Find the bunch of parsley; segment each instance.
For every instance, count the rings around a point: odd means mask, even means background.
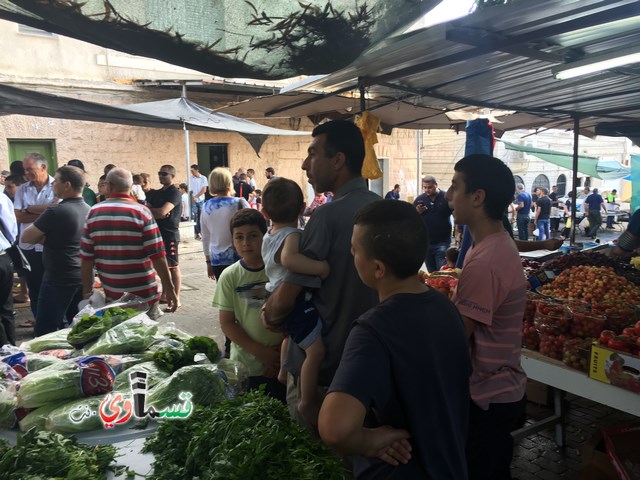
[[[212,408],[198,408],[187,421],[163,422],[154,436],[147,440],[144,450],[155,454],[154,473],[149,480],[191,479],[206,480],[221,479],[230,480],[271,479],[294,478],[298,480],[343,480],[347,476],[341,462],[324,444],[311,438],[307,432],[290,419],[285,406],[277,400],[266,396],[263,391],[254,391],[219,404]]]
[[[35,427],[18,437],[16,446],[12,447],[4,440],[0,440],[0,480],[34,480],[39,479],[102,480],[106,478],[104,474],[108,469],[118,473],[123,469],[110,466],[116,454],[116,448],[110,445],[89,446],[80,444],[73,438],[50,432],[38,431]]]

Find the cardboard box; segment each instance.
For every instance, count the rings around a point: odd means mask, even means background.
[[[540,405],[547,406],[551,405],[550,396],[550,390],[548,385],[532,380],[528,379],[526,386],[526,396],[527,400]]]
[[[582,467],[581,476],[581,480],[618,480],[616,472],[607,455],[605,447],[605,442],[603,437],[603,433],[600,429],[589,439],[581,449]]]
[[[638,447],[640,444],[640,425],[636,422],[627,426],[609,428],[604,430],[604,438],[607,455],[617,474],[619,479],[624,480],[634,480],[640,478],[640,450]]]
[[[640,357],[635,356],[625,352],[617,351],[594,342],[591,348],[589,377],[597,380],[629,390],[636,393],[640,393]]]

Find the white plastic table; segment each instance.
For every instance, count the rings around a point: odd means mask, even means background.
[[[586,373],[566,366],[563,362],[552,359],[534,351],[522,349],[521,363],[528,377],[552,387],[554,396],[554,415],[522,428],[512,433],[514,439],[519,439],[541,430],[551,425],[555,425],[556,444],[564,447],[564,391],[640,417],[640,395],[624,389],[589,378]]]

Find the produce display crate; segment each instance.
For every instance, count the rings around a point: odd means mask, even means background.
[[[640,424],[636,423],[619,427],[605,429],[603,433],[607,455],[617,474],[619,479],[624,480],[632,480],[640,478],[640,450],[637,445],[640,445]]]
[[[594,342],[591,347],[590,365],[589,374],[590,378],[622,388],[640,394],[640,357],[628,353],[615,350],[601,345],[597,342]]]

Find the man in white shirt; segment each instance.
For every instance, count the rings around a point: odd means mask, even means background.
[[[199,172],[199,166],[196,164],[192,164],[190,168],[189,188],[192,204],[191,213],[192,211],[192,217],[196,224],[194,228],[195,238],[201,240],[200,216],[205,197],[205,193],[208,186],[207,178]]]
[[[40,153],[30,153],[23,159],[23,166],[28,181],[17,188],[14,200],[15,216],[19,225],[19,232],[23,231],[28,227],[48,208],[57,203],[52,187],[53,179],[47,172],[47,161]],[[37,302],[44,273],[44,268],[42,260],[43,245],[20,242],[19,246],[32,267],[27,276],[27,283],[31,300],[31,310],[35,319],[37,312]]]
[[[254,191],[257,187],[257,185],[254,176],[255,178],[255,170],[251,168],[249,168],[246,173],[247,177],[247,182],[253,189]]]

